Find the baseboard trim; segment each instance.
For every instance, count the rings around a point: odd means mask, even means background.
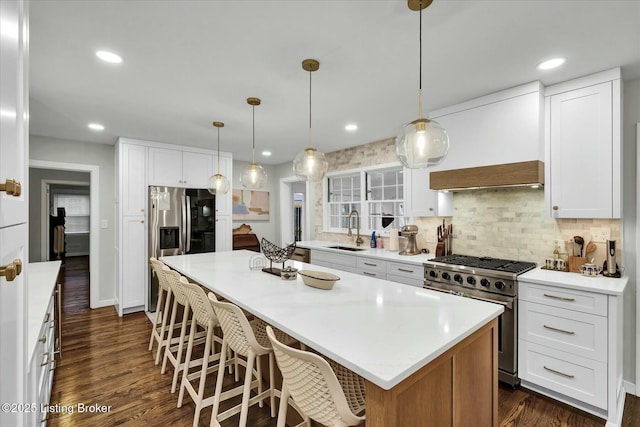
[[[106,300],[98,300],[97,305],[91,307],[92,309],[103,308],[101,307],[111,306],[115,305],[115,300],[113,299],[108,299]]]
[[[624,386],[625,392],[636,396],[640,397],[640,394],[638,394],[638,390],[636,388],[636,384],[632,383],[628,381],[624,381]]]

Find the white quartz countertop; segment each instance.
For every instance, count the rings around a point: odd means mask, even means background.
[[[399,251],[391,251],[387,249],[376,249],[365,246],[360,246],[358,251],[352,251],[329,248],[332,246],[341,246],[359,248],[352,244],[343,244],[335,242],[325,241],[314,240],[310,241],[302,241],[296,242],[297,247],[321,250],[344,255],[352,255],[375,258],[382,260],[401,262],[412,264],[422,265],[426,261],[435,257],[433,253],[428,254],[408,255],[399,255]]]
[[[330,358],[342,364],[383,389],[390,389],[501,314],[504,308],[500,305],[469,299],[392,282],[325,268],[296,261],[288,261],[287,265],[299,269],[331,272],[341,277],[332,290],[321,290],[304,285],[300,276],[294,281],[286,281],[267,273],[249,268],[249,260],[257,254],[247,251],[222,252],[166,257],[160,259],[184,275],[261,318]]]
[[[39,335],[52,294],[57,283],[57,278],[61,265],[61,261],[50,261],[48,262],[29,263],[28,268],[28,349],[29,359],[33,355],[38,341]]]
[[[561,285],[568,288],[598,293],[613,295],[622,295],[629,278],[625,276],[619,278],[611,278],[600,275],[593,277],[584,276],[578,273],[547,270],[539,267],[517,276],[519,281],[531,282],[548,285]]]

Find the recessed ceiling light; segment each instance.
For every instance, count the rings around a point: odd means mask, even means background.
[[[87,126],[92,130],[97,131],[102,131],[104,130],[104,126],[98,123],[91,123]]]
[[[96,56],[100,59],[106,62],[113,63],[120,63],[123,61],[122,57],[112,52],[108,51],[100,50],[101,51],[96,51]]]
[[[559,57],[560,58],[555,58],[544,61],[537,66],[538,70],[549,70],[558,67],[563,64],[566,60],[565,58]]]
[[[267,150],[263,150],[261,154],[266,157],[268,157],[272,155],[272,152]]]
[[[357,124],[355,124],[351,123],[353,124],[348,124],[345,126],[345,130],[348,131],[352,132],[357,130],[358,128]]]

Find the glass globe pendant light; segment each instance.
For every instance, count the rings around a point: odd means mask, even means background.
[[[243,172],[240,178],[240,180],[243,186],[248,189],[260,189],[267,183],[267,176],[266,172],[262,166],[255,163],[255,107],[261,104],[261,100],[257,98],[248,98],[247,103],[252,106],[253,116],[253,134],[252,157],[252,162]]]
[[[408,8],[419,11],[420,15],[419,47],[420,51],[419,60],[420,64],[419,73],[419,117],[402,128],[396,139],[396,156],[403,165],[409,168],[421,168],[438,165],[446,156],[449,149],[449,138],[445,129],[437,122],[423,117],[422,104],[422,10],[429,6],[433,0],[408,0]]]
[[[208,180],[207,185],[207,189],[211,194],[218,195],[222,195],[227,193],[230,188],[230,184],[228,179],[224,175],[220,174],[220,128],[224,127],[224,123],[215,121],[213,124],[217,129],[218,138],[217,139],[217,173],[211,176]]]
[[[324,154],[316,149],[312,145],[311,97],[311,73],[319,69],[319,61],[312,59],[305,59],[302,63],[302,67],[305,71],[309,71],[309,143],[307,148],[296,156],[293,162],[293,171],[298,178],[310,181],[316,181],[321,180],[328,169],[328,163]]]

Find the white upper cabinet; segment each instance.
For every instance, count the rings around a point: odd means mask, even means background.
[[[154,147],[149,147],[149,185],[153,185],[175,187],[198,188],[206,188],[208,179],[213,173],[213,155],[209,154]]]
[[[429,117],[442,125],[448,133],[450,141],[449,153],[442,163],[430,169],[431,171],[456,169],[537,160],[543,160],[543,89],[540,82],[534,82],[478,98],[453,106],[430,112]]]
[[[122,214],[127,216],[136,215],[144,216],[147,208],[147,197],[146,170],[147,149],[145,146],[118,142],[116,147],[118,182],[119,200],[121,204]]]
[[[549,216],[556,218],[619,218],[621,214],[621,90],[620,69],[615,69],[548,87],[546,91],[545,145],[546,153],[545,199]]]
[[[430,168],[411,169],[405,168],[405,190],[407,195],[405,204],[406,206],[406,216],[413,217],[449,216],[453,216],[453,193],[430,190],[429,180],[430,180]]]

